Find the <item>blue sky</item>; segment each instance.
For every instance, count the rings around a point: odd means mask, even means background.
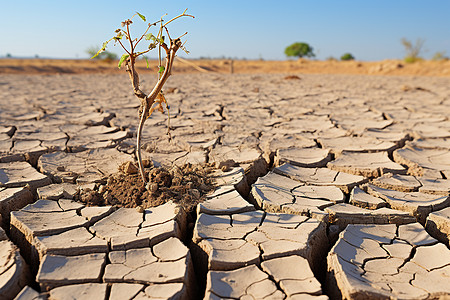
[[[313,47],[318,59],[324,59],[331,56],[339,57],[346,52],[352,53],[357,59],[367,61],[401,58],[405,55],[400,39],[404,37],[414,42],[419,37],[425,40],[423,57],[429,58],[438,51],[450,56],[450,0],[383,0],[371,1],[367,0],[297,1],[234,0],[170,1],[139,0],[129,1],[42,0],[5,1],[1,5],[0,17],[3,22],[2,36],[0,42],[0,58],[8,53],[16,57],[31,57],[36,56],[58,58],[87,58],[86,49],[91,46],[99,46],[114,34],[114,30],[120,27],[120,22],[138,11],[151,20],[157,20],[166,12],[170,18],[188,8],[188,12],[195,15],[195,19],[181,19],[168,29],[173,37],[188,31],[186,46],[190,52],[189,56],[180,52],[180,56],[193,58],[208,57],[214,58],[223,56],[236,58],[276,60],[285,59],[284,48],[294,42],[307,42]],[[144,25],[136,19],[136,33]],[[109,47],[114,52],[121,54],[119,47]]]

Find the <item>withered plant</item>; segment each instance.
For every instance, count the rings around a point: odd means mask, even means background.
[[[145,176],[141,150],[141,140],[143,127],[145,122],[157,108],[162,113],[164,113],[164,105],[168,114],[168,133],[170,136],[170,121],[169,106],[165,98],[163,91],[163,87],[171,73],[172,68],[175,57],[178,50],[182,50],[188,53],[180,39],[188,32],[175,39],[171,38],[167,27],[170,23],[182,17],[194,17],[186,13],[187,8],[183,13],[167,21],[162,20],[164,16],[158,21],[153,23],[149,23],[144,33],[140,36],[136,38],[132,38],[130,31],[130,27],[133,23],[132,19],[137,15],[143,22],[147,22],[145,16],[137,12],[131,18],[126,20],[121,23],[121,27],[115,31],[116,35],[104,43],[101,49],[91,58],[94,58],[106,50],[107,45],[112,41],[122,47],[125,52],[120,58],[118,66],[120,68],[125,63],[126,67],[126,71],[129,75],[132,85],[134,93],[141,102],[139,113],[139,123],[137,133],[137,147],[136,152],[140,174],[144,183],[147,184],[148,182]],[[137,58],[157,48],[158,50],[158,56],[159,60],[158,71],[158,80],[149,94],[141,90],[139,82],[139,75],[136,70],[135,65]],[[149,43],[146,50],[141,51],[137,51],[137,47],[143,40]],[[159,24],[159,29],[156,35],[149,32],[152,27],[157,28]],[[165,62],[163,65],[163,52],[165,52]],[[167,34],[168,43],[167,43],[165,34]]]

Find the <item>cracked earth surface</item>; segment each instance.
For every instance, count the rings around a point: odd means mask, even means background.
[[[448,78],[329,75],[304,75],[291,79],[282,75],[252,75],[186,74],[172,76],[167,85],[166,92],[171,108],[172,143],[167,142],[167,116],[156,113],[147,121],[144,131],[144,157],[156,166],[168,167],[207,163],[215,164],[217,170],[210,175],[217,188],[190,213],[172,202],[148,209],[86,206],[76,200],[80,191],[104,189],[109,176],[116,173],[122,164],[134,161],[138,103],[130,91],[127,75],[0,75],[0,299],[211,299],[450,299],[450,82]],[[143,76],[142,85],[150,87],[154,77]]]

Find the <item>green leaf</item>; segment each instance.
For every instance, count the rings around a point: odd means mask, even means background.
[[[96,57],[100,54],[106,50],[106,47],[108,44],[113,38],[103,43],[102,48],[92,57],[90,58],[92,59]]]
[[[146,20],[145,16],[144,16],[138,12],[136,12],[143,21],[145,22]]]
[[[164,72],[165,68],[164,66],[160,66],[159,69],[158,73],[160,73],[160,74]]]
[[[149,68],[149,63],[147,57],[144,56],[144,58],[147,64],[147,68]]]
[[[183,46],[181,47],[180,48],[187,54],[191,53]]]
[[[100,49],[95,55],[90,58],[93,59],[97,57],[102,51]]]
[[[129,54],[123,54],[119,61],[118,68],[120,69],[122,64],[129,56]]]
[[[155,40],[156,39],[152,33],[149,33],[145,35],[145,39],[148,40]]]

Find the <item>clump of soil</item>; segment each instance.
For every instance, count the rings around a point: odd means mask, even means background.
[[[295,75],[288,75],[283,78],[286,80],[300,80],[301,78],[299,76]]]
[[[174,166],[170,170],[160,167],[153,167],[146,171],[149,181],[146,188],[139,173],[133,172],[130,174],[123,172],[116,173],[108,178],[106,185],[101,185],[97,191],[89,190],[82,192],[79,200],[89,206],[96,206],[113,205],[119,207],[139,207],[146,208],[158,206],[171,200],[176,203],[181,205],[185,210],[189,212],[194,210],[197,204],[203,201],[208,193],[212,191],[215,187],[209,175],[215,169],[206,165],[194,165],[188,164],[181,167]]]

